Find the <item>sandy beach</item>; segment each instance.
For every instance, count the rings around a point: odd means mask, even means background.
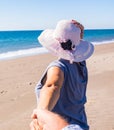
[[[52,60],[56,59],[57,58],[51,55],[52,54],[46,53],[48,54],[43,54],[34,56],[24,57],[16,59],[8,60],[4,61],[0,61],[0,130],[29,130],[29,124],[31,120],[30,116],[31,116],[32,111],[36,106],[36,99],[34,91],[35,86],[46,67]],[[110,44],[106,44],[100,45],[95,46],[95,51],[92,57],[87,60],[87,64],[89,73],[89,80],[88,84],[87,95],[88,101],[86,105],[86,109],[88,118],[88,121],[90,126],[90,130],[114,130],[114,43]]]

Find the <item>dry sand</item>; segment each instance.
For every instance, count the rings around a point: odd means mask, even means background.
[[[56,59],[56,57],[55,57],[50,54],[44,54],[42,55],[32,56],[15,59],[4,61],[0,61],[0,130],[29,130],[29,124],[31,120],[30,116],[31,116],[32,111],[36,106],[36,99],[34,91],[35,86],[37,83],[42,73],[45,69],[48,64],[54,59]],[[93,56],[87,60],[87,64],[89,73],[89,79],[87,93],[88,101],[86,105],[86,109],[88,118],[88,121],[90,125],[90,130],[114,130],[114,43],[110,44],[99,45],[95,46],[95,51]]]

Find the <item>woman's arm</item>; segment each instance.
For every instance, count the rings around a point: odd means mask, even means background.
[[[63,71],[58,67],[51,67],[48,71],[46,76],[46,80],[43,87],[42,88],[40,92],[40,96],[39,101],[37,108],[44,108],[50,110],[52,110],[55,105],[57,102],[59,98],[60,93],[60,89],[61,89],[63,83],[64,77]]]

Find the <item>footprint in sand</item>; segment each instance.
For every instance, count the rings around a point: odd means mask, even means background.
[[[0,90],[0,94],[4,94],[8,91],[3,90],[1,92]]]

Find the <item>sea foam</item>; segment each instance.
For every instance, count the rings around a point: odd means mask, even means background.
[[[44,49],[46,48],[41,47],[39,48],[34,48],[22,50],[14,51],[3,53],[0,54],[0,60],[4,60],[18,58],[19,57],[30,56],[39,54],[48,53],[48,50]]]

